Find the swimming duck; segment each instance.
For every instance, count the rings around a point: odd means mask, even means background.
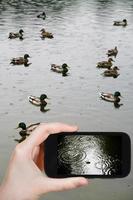
[[[116,45],[114,49],[112,49],[108,50],[107,55],[110,56],[115,56],[115,58],[118,53],[118,50]]]
[[[61,65],[51,64],[51,70],[58,73],[62,73],[62,76],[67,76],[68,69],[68,65],[65,63]]]
[[[37,106],[41,106],[45,107],[47,104],[48,103],[44,100],[49,98],[47,96],[46,94],[41,94],[40,97],[32,96],[32,95],[28,97],[30,103],[32,103],[32,104]]]
[[[118,71],[116,71],[120,69],[116,66],[108,70],[105,70],[103,73],[104,76],[112,77],[117,78],[119,75]]]
[[[9,37],[7,38],[14,39],[16,38],[23,39],[23,31],[24,33],[23,29],[20,29],[18,33],[9,32],[11,33],[9,33]]]
[[[99,93],[100,96],[103,100],[115,103],[119,103],[120,102],[120,98],[119,98],[121,95],[122,94],[118,91],[117,90],[114,94],[110,93],[102,93],[104,92]]]
[[[114,21],[114,24],[112,25],[117,26],[127,26],[127,21],[128,20],[124,19],[121,21]]]
[[[26,126],[27,125],[23,122],[21,122],[17,125],[19,126],[15,129],[21,128],[22,130],[18,133],[23,137],[30,135],[31,132],[35,130],[40,123],[30,124],[32,125]]]
[[[40,13],[42,14],[37,15],[37,18],[42,18],[44,21],[46,18],[46,13],[44,12]]]
[[[102,61],[97,63],[97,67],[100,68],[106,68],[110,69],[112,66],[112,61],[115,61],[111,58],[109,58],[108,61]]]
[[[27,54],[25,54],[24,57],[12,58],[10,64],[16,65],[20,65],[25,64],[23,65],[27,66],[32,63],[28,63],[29,60],[28,59],[30,56]]]
[[[42,39],[46,38],[50,38],[50,39],[54,38],[52,33],[48,32],[46,32],[44,28],[40,30],[41,32],[41,37]]]

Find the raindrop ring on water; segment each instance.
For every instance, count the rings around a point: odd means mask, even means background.
[[[67,164],[69,164],[83,161],[86,157],[87,156],[85,152],[83,151],[81,151],[74,149],[70,150],[64,150],[59,153],[58,158],[60,162],[61,164],[61,162]]]

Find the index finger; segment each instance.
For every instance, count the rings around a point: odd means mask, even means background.
[[[39,146],[43,141],[45,141],[50,134],[56,134],[62,132],[74,132],[78,130],[78,127],[77,126],[73,126],[62,123],[43,123],[39,125],[32,133],[23,143],[23,144],[28,147],[26,148],[31,148],[31,149],[35,147],[35,146]]]

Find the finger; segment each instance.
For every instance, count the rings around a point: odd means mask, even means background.
[[[78,130],[77,126],[71,126],[66,124],[60,123],[50,123],[46,124],[40,124],[32,133],[26,140],[22,143],[21,144],[28,148],[32,149],[33,148],[36,146],[39,146],[50,134],[54,134],[62,132],[74,132]]]
[[[36,164],[41,171],[44,171],[44,148],[43,144],[40,145],[40,149],[36,162]]]
[[[84,186],[88,185],[88,180],[86,178],[80,177],[73,177],[71,178],[65,178],[59,179],[45,178],[44,183],[42,183],[40,188],[42,193],[44,192],[42,191],[53,192],[68,190],[73,189]]]

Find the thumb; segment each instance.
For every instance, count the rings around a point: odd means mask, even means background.
[[[42,184],[42,193],[51,192],[55,192],[62,191],[66,190],[73,189],[84,186],[88,185],[88,180],[86,178],[80,177],[73,177],[71,178],[63,178],[57,179],[53,178],[55,179],[51,178],[45,178]]]

